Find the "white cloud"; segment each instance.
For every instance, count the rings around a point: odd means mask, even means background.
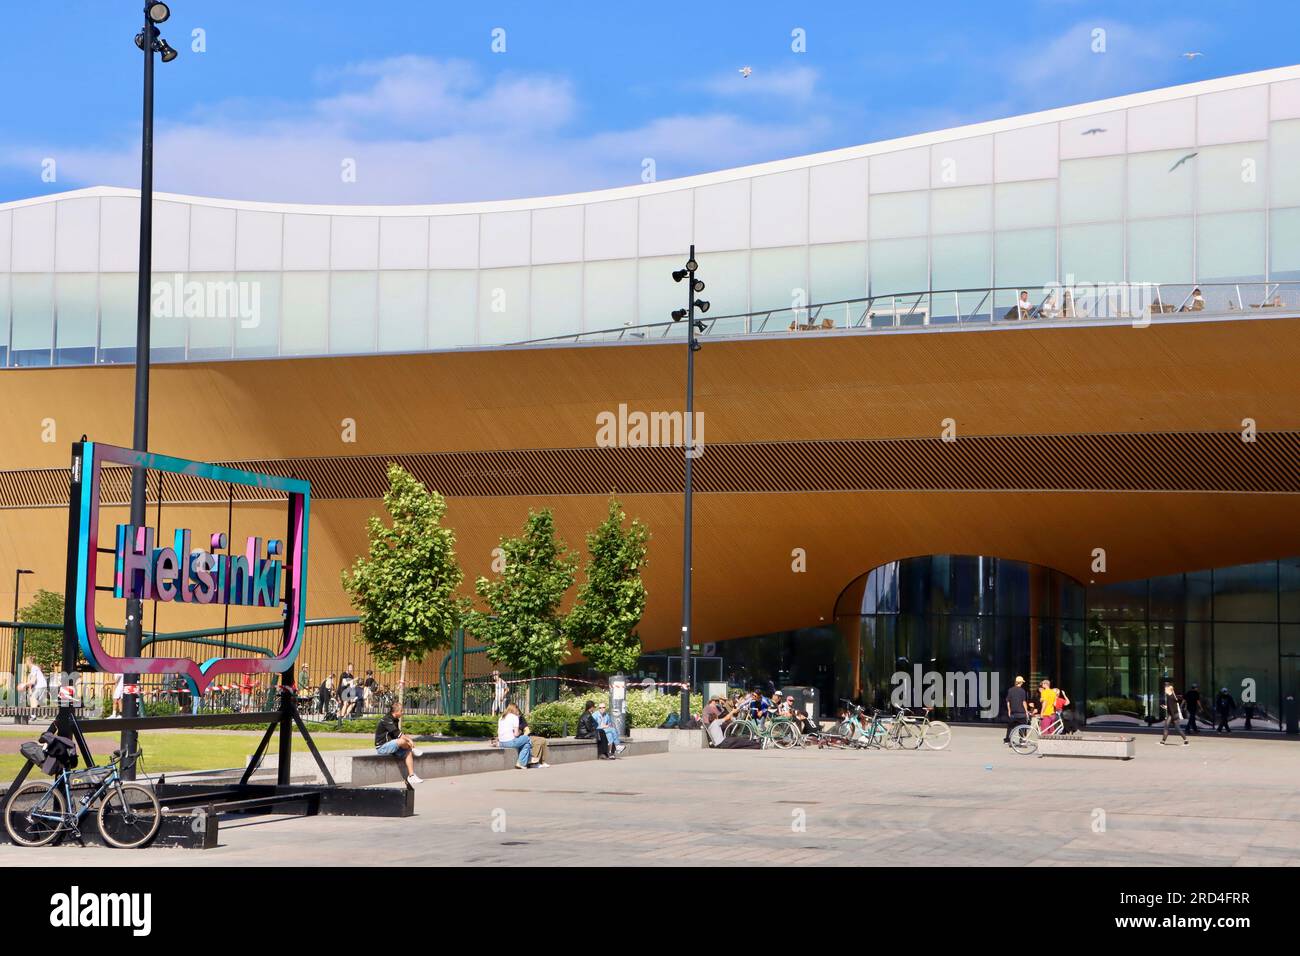
[[[155,187],[162,191],[284,202],[379,203],[461,201],[538,196],[640,182],[643,158],[655,158],[659,179],[808,152],[829,124],[813,117],[767,124],[724,112],[662,117],[625,130],[577,133],[570,130],[581,107],[567,79],[551,75],[504,75],[489,81],[470,63],[404,56],[349,66],[325,78],[341,88],[297,108],[273,101],[263,110],[256,101],[223,102],[196,111],[188,122],[160,122],[155,135]],[[58,159],[61,180],[71,184],[135,185],[138,181],[138,141],[130,140],[95,146],[0,148],[0,164],[30,168],[46,155]],[[344,183],[340,174],[344,159],[356,161],[357,182]]]

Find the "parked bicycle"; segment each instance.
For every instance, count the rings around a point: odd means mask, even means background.
[[[142,751],[126,755],[116,749],[106,765],[59,773],[52,782],[34,781],[24,784],[6,801],[4,812],[6,830],[15,844],[32,847],[50,844],[67,831],[80,838],[82,821],[92,808],[96,810],[99,829],[105,841],[114,847],[128,849],[141,847],[154,837],[161,823],[160,803],[152,790],[139,782],[123,782],[120,768],[140,759]]]
[[[946,723],[928,718],[933,708],[925,707],[919,716],[906,708],[901,708],[894,721],[893,732],[898,743],[904,749],[918,749],[923,746],[932,750],[941,750],[947,747],[951,741],[951,731]]]
[[[1013,750],[1018,754],[1027,755],[1033,754],[1037,750],[1038,742],[1042,737],[1063,735],[1065,726],[1064,721],[1058,716],[1050,723],[1046,730],[1041,727],[1042,715],[1035,714],[1031,718],[1029,723],[1020,725],[1012,729],[1010,737],[1010,743]]]
[[[766,748],[770,745],[780,749],[788,749],[795,746],[801,740],[796,721],[788,717],[769,717],[759,722],[747,716],[737,715],[727,726],[727,736],[760,741],[761,747]]]

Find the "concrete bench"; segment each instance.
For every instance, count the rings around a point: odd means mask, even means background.
[[[424,744],[422,756],[414,758],[416,775],[428,779],[511,769],[519,757],[517,751],[491,746],[486,743],[480,748],[447,747],[435,744]],[[351,757],[350,783],[354,785],[369,785],[398,782],[404,778],[404,764],[394,757],[372,754]],[[594,740],[548,739],[548,763],[554,765],[597,760],[597,752]],[[669,752],[668,740],[628,740],[622,757],[637,756]]]
[[[1090,757],[1128,760],[1135,756],[1135,737],[1110,734],[1092,734],[1076,733],[1061,735],[1051,735],[1039,738],[1036,742],[1038,756]]]

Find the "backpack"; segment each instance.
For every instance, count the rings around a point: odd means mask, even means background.
[[[20,747],[20,753],[39,768],[43,773],[53,776],[61,772],[75,768],[79,762],[75,742],[69,738],[59,736],[50,730],[38,737],[38,742],[25,742]]]

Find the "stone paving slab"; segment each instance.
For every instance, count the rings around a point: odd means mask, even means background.
[[[1131,866],[1158,865],[1201,867],[1300,865],[1300,753],[1291,742],[1208,738],[1182,747],[1142,738],[1133,761],[1071,761],[1015,755],[1001,743],[1000,729],[959,727],[945,752],[681,751],[622,761],[578,763],[525,772],[502,771],[428,781],[417,789],[416,817],[399,820],[336,818],[259,818],[222,824],[220,848],[207,851],[0,848],[0,859],[10,865],[349,865],[709,865],[762,862],[775,856],[809,865]]]

